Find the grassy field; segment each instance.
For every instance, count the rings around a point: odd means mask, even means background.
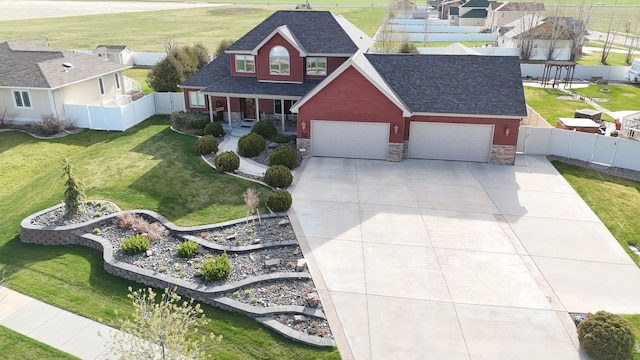
[[[34,359],[67,360],[78,359],[78,358],[63,352],[13,331],[0,325],[0,359],[12,360],[23,359],[25,360]]]
[[[212,52],[223,38],[237,39],[278,9],[288,9],[292,7],[265,7],[227,6],[208,9],[194,9],[83,16],[60,18],[9,21],[3,22],[0,28],[0,41],[12,39],[29,39],[37,43],[42,43],[44,33],[49,36],[50,46],[71,49],[92,49],[102,43],[127,45],[136,51],[163,51],[162,40],[166,38],[174,39],[181,44],[201,43]],[[337,15],[342,15],[368,34],[374,35],[387,10],[383,7],[326,7]]]
[[[573,89],[575,93],[589,97],[598,98],[605,98],[610,100],[599,104],[612,111],[640,110],[640,86],[636,85],[591,85],[587,88]],[[602,89],[608,89],[610,93],[604,93],[600,91]]]
[[[0,272],[7,268],[8,278],[7,286],[20,292],[81,315],[110,324],[115,320],[114,309],[125,315],[131,312],[131,303],[126,297],[128,285],[139,286],[104,272],[101,253],[81,246],[47,246],[23,244],[19,238],[19,222],[27,215],[61,202],[63,183],[61,163],[63,158],[69,158],[78,177],[86,183],[88,198],[112,200],[123,209],[152,209],[181,225],[213,223],[246,216],[246,207],[241,196],[247,187],[257,187],[256,184],[215,172],[198,157],[193,148],[194,139],[170,131],[166,117],[156,116],[123,133],[85,130],[78,134],[55,140],[37,140],[25,134],[14,132],[0,132]],[[337,359],[339,355],[336,349],[320,350],[294,343],[265,329],[249,318],[205,306],[207,316],[213,319],[207,329],[225,336],[223,342],[214,349],[215,359]]]
[[[582,65],[604,65],[601,61],[602,52],[593,52],[589,54],[584,54],[579,57],[576,61],[577,64]],[[630,65],[626,63],[626,53],[616,53],[612,52],[608,55],[607,60],[605,65],[616,66],[627,66]],[[631,61],[636,57],[632,56]]]
[[[554,127],[557,123],[557,119],[561,117],[573,117],[575,110],[580,109],[594,109],[582,101],[564,100],[559,100],[555,98],[558,96],[564,95],[562,92],[556,89],[544,89],[525,86],[524,89],[526,103],[534,109]]]
[[[153,92],[153,89],[150,88],[146,80],[148,72],[150,71],[150,68],[133,68],[124,71],[124,75],[138,82],[142,91],[146,94],[149,94]]]

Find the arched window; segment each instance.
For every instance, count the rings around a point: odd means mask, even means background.
[[[282,46],[278,45],[273,47],[270,51],[269,55],[270,69],[270,74],[275,75],[290,75],[289,54],[287,50]]]

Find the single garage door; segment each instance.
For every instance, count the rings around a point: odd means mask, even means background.
[[[389,123],[358,122],[336,121],[311,120],[311,151],[313,156],[340,157],[346,158],[379,159],[385,160],[387,155],[388,140],[389,134]]]
[[[440,123],[412,122],[410,130],[409,157],[414,158],[449,160],[480,162],[488,162],[492,143],[494,129],[494,125],[462,124]]]

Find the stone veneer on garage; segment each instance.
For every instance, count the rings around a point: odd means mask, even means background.
[[[294,330],[271,320],[270,315],[280,313],[301,314],[326,319],[324,313],[318,309],[294,305],[267,307],[263,308],[250,305],[219,295],[257,282],[281,279],[312,279],[308,272],[284,273],[271,273],[219,286],[202,285],[175,278],[153,271],[115,260],[111,241],[91,233],[93,229],[110,224],[119,213],[111,214],[82,223],[62,226],[41,226],[32,224],[32,219],[63,205],[57,205],[36,213],[22,220],[20,237],[22,242],[47,245],[68,245],[75,244],[84,246],[103,252],[104,269],[111,274],[149,286],[161,288],[174,285],[176,292],[207,304],[245,315],[293,340],[315,346],[326,347],[336,346],[333,339],[313,336]],[[173,234],[201,231],[247,221],[257,217],[245,218],[212,225],[188,227],[177,226],[161,215],[149,210],[134,210],[129,212],[153,218],[160,222]],[[240,247],[216,246],[216,250],[239,251],[254,249],[258,247],[268,247],[267,243]],[[286,217],[284,213],[260,216],[263,218]]]
[[[387,156],[387,161],[397,162],[402,161],[403,157],[404,147],[403,143],[389,143],[388,145]]]
[[[489,163],[497,165],[513,165],[515,161],[516,153],[516,145],[492,145],[490,154]]]

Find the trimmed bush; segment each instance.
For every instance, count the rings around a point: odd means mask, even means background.
[[[187,133],[197,135],[202,135],[205,127],[210,121],[207,115],[203,113],[197,112],[173,112],[170,116],[170,122],[172,127],[177,130]]]
[[[220,280],[225,278],[229,275],[231,271],[231,267],[226,252],[212,259],[206,259],[203,263],[199,265],[200,274],[206,282]]]
[[[290,208],[292,203],[292,199],[290,193],[285,190],[274,190],[269,192],[267,196],[266,204],[272,211],[277,212],[285,212]]]
[[[198,250],[198,244],[195,242],[191,240],[187,240],[187,241],[182,242],[178,245],[178,249],[177,250],[179,256],[185,258],[189,258],[193,257],[197,254]]]
[[[233,152],[231,151],[227,151],[219,154],[215,157],[214,162],[216,169],[227,172],[232,172],[238,169],[240,164],[240,160],[238,156]]]
[[[251,132],[251,133],[255,133],[262,136],[264,138],[268,139],[277,134],[277,131],[273,123],[268,121],[260,120],[252,127]]]
[[[150,245],[149,239],[145,236],[141,235],[136,235],[124,240],[121,245],[121,248],[124,253],[128,255],[132,255],[143,252],[147,251],[149,249]]]
[[[224,135],[225,133],[221,124],[217,122],[210,122],[205,126],[204,131],[203,130],[204,135],[211,135],[215,137],[220,137]]]
[[[595,360],[623,360],[632,359],[635,343],[635,339],[632,325],[620,316],[604,311],[600,311],[591,315],[585,320],[578,324],[577,328],[579,341],[586,353]]]
[[[290,136],[289,136],[282,134],[276,134],[270,138],[270,141],[281,144],[287,143],[291,140]]]
[[[276,188],[285,188],[289,186],[293,181],[293,177],[290,170],[286,166],[282,165],[275,165],[267,169],[264,176],[264,181],[269,185]]]
[[[219,142],[214,136],[210,135],[206,135],[199,138],[195,140],[195,148],[197,153],[201,155],[206,155],[212,153],[214,153],[218,151]]]
[[[238,153],[242,156],[247,157],[251,157],[259,155],[265,148],[265,142],[264,138],[260,135],[255,133],[251,133],[241,137],[238,142]]]
[[[269,158],[269,166],[279,165],[283,165],[292,170],[297,164],[297,155],[296,151],[292,148],[288,146],[280,146],[273,151]]]

